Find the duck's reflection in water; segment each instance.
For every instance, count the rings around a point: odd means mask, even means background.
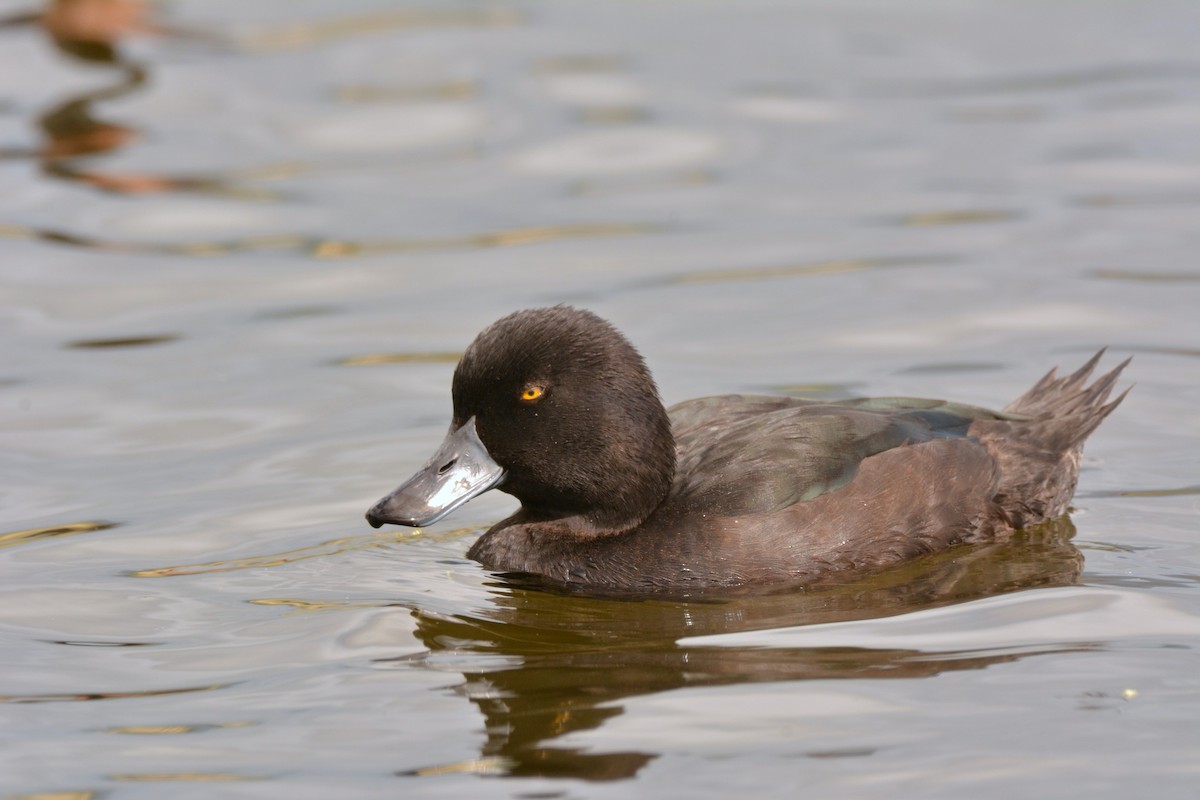
[[[1037,587],[1076,584],[1084,558],[1071,543],[1074,525],[1065,517],[992,543],[953,549],[881,574],[785,595],[740,598],[719,602],[613,601],[559,595],[508,583],[498,588],[493,607],[474,616],[442,616],[417,611],[417,635],[429,649],[414,660],[432,668],[462,670],[465,680],[458,689],[484,714],[487,736],[479,760],[458,764],[430,765],[400,774],[421,775],[468,771],[517,776],[554,776],[603,781],[631,777],[658,754],[650,752],[589,752],[553,745],[557,736],[596,728],[624,711],[619,699],[688,686],[710,686],[755,682],[850,678],[921,678],[953,670],[977,669],[1057,648],[1028,651],[937,653],[895,649],[831,648],[798,649],[724,646],[691,647],[678,642],[684,637],[883,617]],[[413,664],[412,656],[379,665]]]

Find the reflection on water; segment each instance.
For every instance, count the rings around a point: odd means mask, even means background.
[[[0,549],[56,537],[69,536],[97,531],[107,530],[115,527],[115,523],[107,522],[89,522],[72,523],[17,531],[0,534]]]
[[[1054,91],[1096,86],[1113,85],[1150,80],[1193,79],[1200,75],[1200,65],[1183,62],[1146,62],[1103,65],[1084,69],[1015,76],[989,77],[961,80],[949,80],[902,84],[894,83],[887,85],[888,92],[914,95],[1005,94]]]
[[[632,194],[658,189],[683,188],[705,186],[715,183],[718,179],[717,174],[705,169],[692,169],[679,172],[657,172],[646,174],[606,176],[602,179],[581,179],[573,182],[568,190],[569,194],[579,197],[592,197],[627,193]]]
[[[1097,194],[1078,197],[1075,201],[1081,205],[1097,207],[1143,207],[1193,205],[1200,204],[1200,193],[1192,192],[1177,192],[1175,193],[1162,193],[1131,195]]]
[[[39,116],[37,122],[45,141],[35,152],[0,151],[0,157],[36,157],[46,175],[118,194],[141,194],[182,191],[240,194],[218,177],[172,176],[140,172],[117,172],[84,166],[90,157],[111,153],[135,143],[141,136],[137,129],[105,119],[95,110],[98,104],[123,98],[144,88],[149,77],[145,66],[129,58],[120,48],[121,40],[134,35],[156,35],[195,39],[212,39],[198,32],[172,28],[155,20],[153,6],[144,0],[52,0],[42,13],[25,15],[0,21],[0,28],[28,24],[41,26],[59,51],[95,68],[116,74],[114,79],[103,87],[66,98]]]
[[[1146,353],[1173,356],[1178,356],[1188,358],[1200,357],[1200,348],[1151,345],[1123,345],[1119,349],[1135,353]]]
[[[1037,587],[1073,585],[1078,579],[1084,558],[1071,542],[1075,526],[1065,517],[996,543],[954,549],[879,575],[846,584],[832,584],[801,593],[710,603],[600,601],[524,588],[517,582],[497,587],[490,608],[470,616],[416,612],[416,633],[429,651],[377,663],[380,667],[458,669],[470,654],[487,657],[484,670],[465,669],[459,691],[483,713],[487,737],[478,759],[460,763],[426,765],[402,774],[420,776],[468,771],[517,776],[553,776],[608,780],[631,777],[656,756],[651,752],[591,752],[553,745],[557,737],[598,727],[623,712],[623,699],[688,686],[844,678],[917,678],[955,670],[972,670],[1038,653],[1061,652],[1074,647],[1032,648],[1026,651],[932,653],[897,649],[716,647],[680,646],[683,637],[882,617]]]
[[[158,30],[150,15],[150,4],[144,0],[51,0],[38,19],[56,45],[79,57],[106,62],[115,60],[114,47],[119,39],[131,33],[149,33]]]
[[[120,782],[226,782],[266,780],[268,776],[227,773],[177,772],[165,772],[161,773],[121,773],[109,775],[108,780]]]
[[[340,366],[374,366],[383,364],[406,363],[433,363],[456,364],[461,356],[461,351],[443,352],[432,351],[428,352],[374,353],[347,357],[334,362]]]
[[[172,342],[180,338],[178,334],[161,334],[132,337],[77,340],[69,343],[65,346],[72,349],[113,349],[148,346]]]
[[[335,259],[363,256],[463,249],[486,249],[530,245],[567,240],[654,234],[665,230],[662,226],[638,223],[598,223],[526,227],[447,237],[382,240],[347,240],[292,234],[277,234],[222,241],[203,241],[179,243],[149,243],[112,240],[74,234],[65,231],[13,225],[0,225],[0,239],[36,239],[50,243],[107,252],[142,253],[203,257],[216,257],[248,252],[267,251],[294,251],[314,258]]]
[[[1083,497],[1170,497],[1200,494],[1200,485],[1193,485],[1176,488],[1154,489],[1131,489],[1081,492],[1078,496]]]
[[[154,697],[199,692],[215,691],[225,688],[225,683],[181,688],[119,692],[57,693],[10,695],[0,695],[0,703],[24,704],[33,703],[85,702],[104,700],[113,700]]]
[[[329,18],[321,21],[308,21],[286,26],[282,26],[244,37],[239,44],[248,52],[290,49],[308,47],[324,41],[367,34],[378,34],[387,30],[448,27],[483,28],[506,28],[520,24],[522,17],[515,11],[502,8],[450,9],[432,7],[388,10]]]
[[[471,81],[459,80],[413,86],[396,86],[363,84],[342,86],[336,90],[335,97],[339,102],[350,104],[409,102],[416,100],[466,100],[476,98],[480,92],[478,85]]]
[[[176,735],[194,733],[215,729],[248,727],[256,724],[248,721],[235,722],[208,724],[178,725],[148,726],[122,726],[107,728],[104,732],[127,735]]]
[[[752,268],[730,268],[689,272],[657,282],[664,284],[689,284],[767,280],[784,278],[842,274],[871,270],[910,266],[924,266],[948,263],[953,260],[945,255],[920,255],[835,260]]]
[[[955,225],[980,224],[1011,221],[1019,218],[1019,214],[1010,210],[992,209],[971,209],[969,210],[935,211],[918,213],[905,216],[899,220],[901,225],[916,227],[933,227]]]
[[[159,578],[280,566],[310,559],[317,558],[369,548],[384,547],[397,541],[420,536],[422,531],[416,529],[380,532],[361,536],[339,538],[316,545],[281,553],[192,564],[134,570],[129,573],[132,578]]]
[[[1200,272],[1157,272],[1111,269],[1098,269],[1091,272],[1092,277],[1109,280],[1128,281],[1164,282],[1187,282],[1200,281]]]

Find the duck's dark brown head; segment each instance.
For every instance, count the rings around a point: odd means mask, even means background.
[[[427,524],[439,505],[417,495],[439,494],[452,508],[493,485],[521,500],[524,516],[535,519],[573,518],[572,529],[600,534],[628,530],[643,521],[667,495],[674,475],[675,450],[669,422],[654,383],[640,355],[614,327],[590,312],[564,306],[515,312],[486,328],[466,350],[455,372],[452,390],[454,415],[447,441],[424,470],[369,512],[371,523]],[[473,464],[461,482],[465,498],[452,493],[453,474],[461,461],[476,462],[480,457],[491,461],[494,471]],[[414,503],[426,506],[409,514]]]

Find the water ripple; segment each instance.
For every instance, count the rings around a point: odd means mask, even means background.
[[[926,255],[922,256],[903,256],[851,259],[844,259],[765,267],[731,268],[697,271],[668,277],[654,282],[650,285],[670,285],[762,280],[796,277],[839,274],[894,267],[948,263],[953,259],[943,255]]]
[[[237,722],[202,724],[162,725],[154,726],[121,726],[106,728],[103,732],[126,735],[177,735],[221,729],[251,727],[259,723],[248,721],[235,721]]]
[[[435,8],[410,8],[336,17],[318,21],[309,21],[282,26],[241,37],[240,48],[250,52],[265,52],[305,48],[337,39],[378,34],[387,30],[445,28],[504,28],[517,26],[524,21],[523,16],[514,10],[499,8],[457,9]]]
[[[716,136],[703,131],[679,129],[625,127],[574,135],[535,146],[515,156],[511,163],[518,171],[542,175],[564,175],[569,176],[637,172],[648,170],[674,169],[713,161],[723,150],[723,141]]]
[[[319,558],[364,549],[384,546],[421,535],[420,528],[409,531],[389,531],[353,537],[343,537],[327,541],[320,544],[280,553],[217,561],[137,570],[126,573],[129,577],[146,578],[157,578],[231,571],[244,569],[276,567],[314,558]]]
[[[180,334],[160,334],[129,337],[76,340],[68,343],[64,346],[71,349],[108,349],[138,347],[156,345],[175,341],[180,338]]]
[[[1133,281],[1159,283],[1194,282],[1200,280],[1200,272],[1148,272],[1118,269],[1097,269],[1088,273],[1089,277],[1106,280]]]
[[[903,216],[896,220],[901,225],[913,227],[937,227],[957,225],[980,224],[1006,222],[1018,219],[1021,215],[1015,211],[1000,209],[968,209],[960,210],[921,212]]]
[[[1200,357],[1200,348],[1180,347],[1149,345],[1126,345],[1128,346],[1113,347],[1114,350],[1123,350],[1128,352],[1187,357]]]
[[[62,702],[86,702],[104,700],[154,697],[199,692],[213,691],[226,688],[233,684],[212,684],[207,685],[179,688],[117,692],[44,693],[46,694],[0,695],[0,703],[20,704]]]
[[[207,772],[163,772],[161,773],[130,773],[114,774],[107,776],[109,780],[117,782],[233,782],[266,780],[266,776],[231,773]]]
[[[1175,488],[1151,489],[1127,489],[1088,491],[1077,493],[1076,497],[1087,498],[1141,497],[1167,497],[1200,495],[1200,485],[1194,485]]]
[[[27,239],[105,252],[163,254],[202,257],[215,257],[247,252],[270,251],[292,251],[323,259],[401,253],[461,249],[481,249],[529,245],[565,240],[652,234],[664,231],[664,226],[646,223],[585,223],[523,227],[456,236],[369,241],[318,237],[304,234],[273,234],[226,241],[201,241],[182,243],[156,243],[111,240],[47,228],[0,223],[0,239]]]
[[[339,366],[374,366],[384,364],[409,363],[433,363],[456,364],[462,356],[460,351],[452,351],[442,352],[431,351],[421,352],[375,353],[346,357],[333,362]]]
[[[424,777],[455,774],[466,774],[488,776],[494,776],[507,774],[513,769],[517,762],[512,758],[493,756],[443,764],[409,770],[400,771],[395,774],[401,777]],[[546,796],[558,797],[558,794]]]
[[[1190,205],[1200,204],[1200,193],[1187,191],[1131,195],[1103,194],[1082,195],[1071,199],[1077,205],[1101,208],[1118,207],[1148,207]]]
[[[436,100],[468,100],[477,98],[480,93],[479,85],[475,81],[465,80],[452,80],[443,82],[415,85],[351,84],[342,86],[335,90],[334,97],[336,101],[346,104],[364,104],[406,102]]]
[[[1134,82],[1160,80],[1193,79],[1200,75],[1200,64],[1185,62],[1140,63],[1138,64],[1104,64],[1089,68],[1032,74],[932,81],[893,83],[881,88],[878,93],[887,96],[905,95],[914,96],[1038,92],[1055,91]]]
[[[11,547],[45,539],[111,529],[118,523],[95,521],[85,521],[31,529],[21,530],[0,535],[0,548]]]
[[[259,598],[247,600],[249,604],[274,607],[285,607],[293,609],[297,612],[340,611],[356,609],[379,608],[391,606],[404,605],[391,598],[382,598],[372,601],[314,600],[306,600],[299,598]]]

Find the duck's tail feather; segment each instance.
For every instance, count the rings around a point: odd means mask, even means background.
[[[1107,401],[1121,374],[1132,358],[1127,358],[1090,385],[1086,384],[1107,348],[1099,351],[1076,371],[1065,377],[1057,378],[1057,368],[1051,370],[1027,392],[1005,408],[1005,412],[1032,417],[1035,424],[1029,427],[1037,431],[1044,446],[1063,452],[1079,446],[1122,401],[1132,387],[1128,388],[1111,402]]]
[[[1132,386],[1110,401],[1110,396],[1130,359],[1125,360],[1090,384],[1087,383],[1104,353],[1103,349],[1072,374],[1058,378],[1056,369],[1049,372],[1029,390],[1003,410],[1023,419],[980,422],[973,425],[979,438],[990,450],[1000,466],[1000,478],[995,500],[1010,525],[1017,529],[1060,516],[1065,512],[1076,485],[1083,444],[1089,436],[1124,399]]]

